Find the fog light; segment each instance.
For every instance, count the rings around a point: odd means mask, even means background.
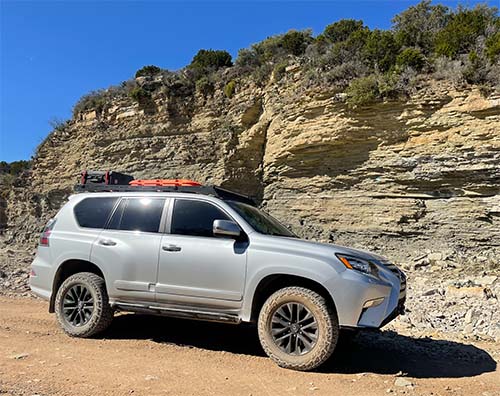
[[[374,307],[379,305],[384,301],[384,297],[380,297],[382,298],[372,299],[374,300],[369,300],[364,303],[363,308],[369,308]]]

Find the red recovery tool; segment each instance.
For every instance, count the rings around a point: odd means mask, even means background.
[[[143,179],[133,180],[128,183],[132,186],[189,186],[201,186],[201,184],[195,181],[184,179],[151,179],[147,180]]]

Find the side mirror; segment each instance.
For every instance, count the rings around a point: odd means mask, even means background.
[[[241,230],[239,226],[235,222],[226,220],[214,220],[213,225],[213,232],[214,236],[237,238],[241,235]]]

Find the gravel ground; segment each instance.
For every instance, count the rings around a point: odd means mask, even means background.
[[[497,364],[500,353],[498,344],[484,341],[462,342],[433,337],[417,336],[389,331],[361,334],[351,341],[342,343],[328,363],[316,372],[304,373],[279,368],[262,353],[254,326],[237,326],[127,314],[118,315],[109,330],[100,337],[93,339],[76,339],[67,337],[57,326],[54,316],[47,313],[47,303],[33,298],[0,297],[0,394],[15,395],[276,395],[338,395],[351,396],[399,394],[434,396],[457,396],[461,395],[500,396],[500,377]]]

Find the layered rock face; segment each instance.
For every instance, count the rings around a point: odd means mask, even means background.
[[[198,95],[168,94],[160,90],[155,92],[148,108],[144,109],[130,99],[115,100],[106,111],[79,114],[64,130],[54,132],[38,150],[32,173],[19,181],[10,196],[7,208],[8,240],[19,242],[33,241],[42,225],[57,209],[71,191],[81,169],[111,169],[133,174],[137,178],[188,178],[209,184],[218,184],[254,196],[266,210],[293,228],[300,236],[375,250],[401,262],[416,259],[426,252],[441,251],[440,261],[453,265],[497,266],[500,255],[500,95],[485,97],[474,86],[458,90],[441,81],[426,81],[410,100],[378,104],[353,110],[342,101],[342,96],[319,87],[306,89],[299,73],[259,89],[250,82],[238,82],[236,93],[230,100],[219,89],[209,98]]]

